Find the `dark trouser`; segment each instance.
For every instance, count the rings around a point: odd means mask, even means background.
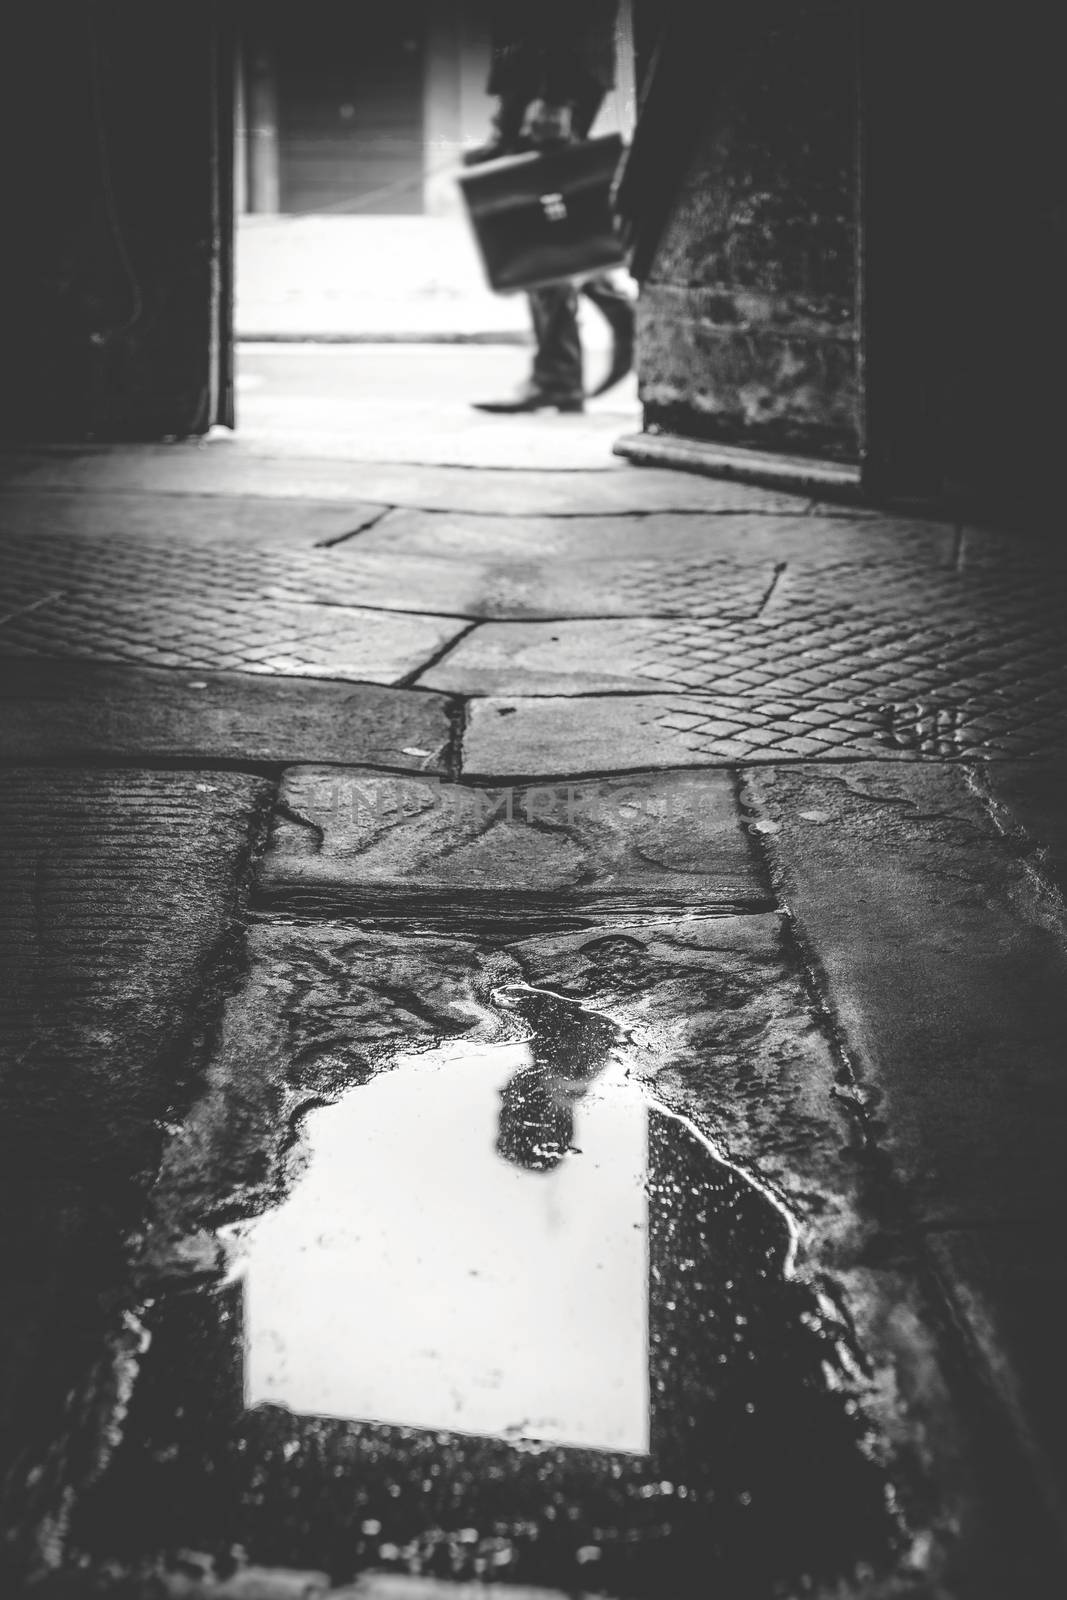
[[[554,394],[576,396],[581,394],[584,386],[582,353],[578,323],[578,290],[568,283],[529,292],[529,299],[536,344],[531,377],[537,386]],[[579,290],[595,305],[613,329],[628,322],[631,314],[629,298],[605,274],[582,282]]]
[[[578,322],[578,291],[573,284],[559,284],[532,291],[528,295],[536,346],[532,369],[532,381],[539,389],[565,397],[579,397],[584,389],[582,353]],[[629,315],[629,301],[606,274],[582,282],[580,289],[614,328]],[[597,89],[575,107],[573,119],[574,137],[586,138],[603,98],[603,92]]]

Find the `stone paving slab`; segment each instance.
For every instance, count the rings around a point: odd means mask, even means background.
[[[849,553],[827,550],[827,561],[809,564],[791,561],[766,610],[769,625],[778,613],[814,619],[827,610],[847,609],[894,616],[960,611],[975,630],[1007,626],[1019,617],[1040,625],[1067,599],[1067,569],[1055,561],[972,565],[944,562],[935,570],[926,569],[905,550],[901,558],[880,563],[871,559],[860,539]],[[1010,540],[1001,542],[1010,551]]]
[[[408,611],[446,611],[475,619],[513,619],[546,617],[683,616],[708,613],[735,618],[755,617],[775,580],[773,563],[720,561],[706,555],[686,562],[646,561],[551,560],[533,543],[525,560],[487,560],[389,552],[387,542],[365,551],[357,539],[331,553],[331,572],[299,583],[306,597],[326,601],[350,593],[362,603]]]
[[[236,440],[221,439],[216,442],[22,451],[0,454],[0,482],[19,489],[245,496],[338,500],[446,511],[471,511],[523,516],[726,510],[795,515],[805,510],[809,502],[796,496],[666,471],[630,468],[611,460],[600,469],[554,471],[456,468],[415,464],[375,464],[253,454]]]
[[[491,920],[496,924],[687,913],[767,905],[766,892],[738,811],[732,778],[719,772],[521,789],[477,789],[410,778],[347,774],[321,767],[303,767],[285,773],[279,794],[280,814],[257,883],[257,904],[292,913],[411,918],[420,926]]]
[[[35,1117],[52,1081],[65,1087],[56,1145],[65,1135],[93,1166],[110,1151],[118,1158],[128,1141],[155,1143],[156,1131],[137,1120],[147,1106],[161,1107],[175,1093],[173,1037],[188,1030],[187,1008],[194,1001],[231,927],[251,845],[272,787],[253,775],[211,772],[169,773],[18,767],[0,773],[0,840],[7,890],[1,924],[7,980],[4,985],[4,1044],[17,1056],[27,1050],[38,1063],[29,1080],[20,1072],[7,1084],[8,1118]],[[90,1149],[89,1138],[103,1141],[102,1148]]]
[[[330,591],[331,552],[227,541],[203,545],[127,535],[95,538],[56,535],[45,539],[12,535],[2,541],[3,565],[0,653],[12,656],[63,655],[152,666],[173,666],[388,683],[410,677],[463,629],[461,620],[428,612],[394,612],[352,603],[352,593]],[[305,586],[315,584],[328,601],[305,597]]]
[[[54,655],[53,627],[77,634],[63,653],[95,660],[129,662],[137,664],[396,685],[415,677],[421,668],[463,630],[456,618],[268,599],[232,620],[231,631],[225,632],[225,604],[213,614],[185,616],[169,613],[170,631],[164,633],[142,607],[113,605],[101,615],[91,603],[64,600],[20,615],[8,629],[8,653],[19,656]]]
[[[420,676],[421,686],[464,695],[492,696],[496,695],[555,696],[648,691],[650,677],[665,688],[683,687],[667,662],[652,661],[653,670],[642,671],[642,644],[650,655],[666,631],[657,619],[638,617],[616,620],[591,619],[572,621],[486,623],[475,630]]]
[[[907,752],[893,743],[890,706],[863,712],[851,703],[788,701],[736,696],[613,695],[527,698],[491,697],[471,701],[463,743],[463,774],[469,779],[569,776],[662,767],[689,767],[783,760],[838,760],[862,754],[895,759]]]
[[[372,532],[329,550],[233,540],[203,541],[145,537],[10,534],[5,541],[0,651],[17,656],[40,655],[364,681],[402,682],[430,662],[423,685],[455,693],[547,695],[634,692],[655,688],[771,702],[815,702],[835,748],[843,720],[883,729],[886,743],[920,755],[1029,755],[1051,746],[1067,711],[1067,656],[1062,625],[1063,587],[1050,574],[916,570],[908,563],[831,562],[825,570],[694,557],[684,561],[472,563],[365,546]],[[555,622],[493,622],[436,657],[463,632],[469,606],[478,614],[558,611]],[[746,747],[776,743],[778,714],[772,710],[761,727],[742,717]],[[568,622],[566,612],[601,613]]]
[[[1067,948],[1010,842],[999,835],[962,771],[947,765],[855,765],[834,772],[789,767],[747,773],[747,789],[772,861],[776,890],[794,914],[803,946],[824,978],[829,1005],[863,1091],[867,1113],[916,1219],[942,1228],[1063,1219],[1067,1216],[1067,1172],[1061,1159],[1062,1130],[1067,1119],[1067,1081],[1062,1070],[1067,984]]]
[[[255,776],[229,773],[10,769],[0,774],[0,966],[0,1039],[5,1063],[0,1091],[0,1267],[5,1287],[0,1322],[0,1431],[4,1493],[0,1578],[47,1517],[55,1517],[71,1476],[85,1470],[88,1417],[107,1416],[114,1403],[124,1336],[116,1298],[124,1270],[120,1246],[140,1219],[141,1205],[162,1151],[164,1121],[184,1105],[221,984],[229,975],[250,849],[264,821],[272,787]]]
[[[688,629],[675,629],[655,618],[640,617],[615,620],[599,619],[485,623],[425,672],[423,686],[469,695],[575,695],[648,691],[651,681],[662,688],[685,688],[685,666],[672,642],[690,637]],[[694,632],[703,641],[705,622],[702,618]],[[699,687],[714,688],[714,681]],[[714,623],[708,625],[714,639]]]
[[[952,576],[940,587],[932,574],[915,573],[899,581],[908,596],[893,605],[894,570],[862,574],[853,599],[846,578],[816,574],[798,581],[787,568],[757,616],[741,619],[716,612],[713,574],[691,576],[695,612],[703,599],[707,614],[684,618],[644,616],[621,620],[486,623],[433,666],[424,678],[427,686],[467,694],[547,694],[639,691],[651,684],[697,692],[840,701],[924,699],[949,706],[985,702],[992,716],[1006,697],[1024,719],[1028,707],[1051,701],[1067,708],[1067,639],[1061,622],[1065,596],[1046,582],[977,596]],[[889,593],[883,606],[873,604],[869,591],[882,582]]]
[[[8,761],[195,760],[280,765],[311,760],[432,772],[446,771],[452,734],[448,703],[443,697],[415,691],[296,678],[125,667],[86,662],[29,659],[5,663],[0,680],[0,750]]]
[[[343,556],[370,551],[524,563],[533,560],[678,563],[684,567],[700,561],[746,564],[794,562],[818,567],[838,562],[910,562],[923,569],[953,565],[956,535],[947,524],[878,518],[872,515],[835,518],[822,507],[800,515],[795,499],[776,509],[727,503],[721,508],[636,511],[629,515],[612,508],[597,514],[559,512],[547,515],[395,509],[336,553]]]
[[[91,541],[115,537],[138,540],[163,540],[182,545],[238,542],[249,546],[276,545],[310,547],[339,540],[356,533],[381,516],[384,508],[374,504],[303,499],[295,506],[280,498],[188,494],[164,496],[134,491],[77,492],[6,489],[0,492],[0,538],[39,539],[55,536]]]
[[[881,1212],[889,1224],[910,1235],[917,1224],[966,1363],[977,1381],[971,1405],[999,1417],[993,1447],[1009,1478],[996,1493],[1000,1518],[1010,1497],[1019,1502],[1011,1517],[1036,1520],[1024,1546],[1037,1571],[1060,1570],[1067,1519],[1067,1457],[1063,1443],[1067,1404],[1057,1332],[1065,1286],[1062,1243],[1067,1207],[1061,1133],[1067,1120],[1067,1082],[1062,1071],[1067,965],[1062,908],[1011,830],[997,825],[965,770],[944,766],[883,768],[862,764],[831,773],[804,768],[749,771],[744,792],[768,851],[776,890],[790,908],[804,961],[818,975],[825,1006],[853,1075],[856,1109],[884,1162]],[[1045,1547],[1058,1536],[1058,1554]]]

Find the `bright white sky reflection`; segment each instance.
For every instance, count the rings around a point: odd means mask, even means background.
[[[576,1107],[574,1143],[581,1150],[550,1172],[531,1172],[508,1163],[495,1152],[501,1087],[532,1058],[523,1044],[413,1057],[306,1119],[310,1160],[288,1201],[243,1230],[241,1275],[245,1283],[246,1403],[277,1402],[299,1413],[528,1438],[645,1454],[649,1445],[647,1293],[647,1108],[639,1092],[610,1068]]]

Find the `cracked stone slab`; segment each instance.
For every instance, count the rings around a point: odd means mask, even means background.
[[[514,789],[487,788],[305,767],[284,774],[271,847],[261,862],[257,884],[258,903],[293,913],[413,917],[421,924],[458,924],[469,918],[521,924],[524,919],[603,919],[766,904],[766,895],[738,809],[732,780],[726,773],[682,774]]]
[[[280,676],[170,670],[42,659],[7,662],[0,691],[0,745],[8,760],[40,762],[88,759],[218,760],[273,765],[317,761],[438,772],[445,771],[451,731],[447,701],[438,695],[374,685],[358,685]]]
[[[483,511],[515,515],[726,509],[795,514],[808,503],[792,495],[685,474],[607,464],[601,469],[555,471],[483,469],[477,471],[445,466],[370,464],[256,454],[233,441],[209,444],[138,445],[8,453],[0,462],[1,480],[15,488],[145,492],[155,494],[200,494],[341,500],[449,511]]]
[[[895,563],[881,568],[847,564],[823,573],[786,568],[766,593],[766,603],[754,618],[732,618],[718,606],[714,573],[690,573],[693,615],[487,623],[460,643],[426,673],[426,685],[469,694],[549,694],[641,691],[651,685],[699,693],[842,702],[916,703],[917,714],[939,722],[936,753],[950,755],[988,744],[999,752],[1028,739],[1027,727],[1067,709],[1067,661],[1062,624],[1064,593],[1044,580],[1012,587],[999,580],[976,583],[968,575],[922,573]]]
[[[221,542],[294,545],[304,548],[338,540],[358,532],[381,515],[384,508],[378,505],[304,499],[296,507],[280,500],[252,495],[230,498],[193,494],[164,496],[142,492],[92,493],[9,489],[0,493],[0,537],[43,539],[55,535],[90,539],[124,537],[199,545]]]
[[[527,696],[574,695],[648,690],[650,677],[668,687],[679,687],[670,656],[649,662],[647,656],[655,656],[665,629],[660,621],[640,616],[627,619],[537,622],[487,622],[465,638],[420,677],[421,686],[462,694],[485,696],[516,694]]]
[[[221,986],[230,975],[250,854],[264,821],[272,787],[259,777],[207,770],[177,773],[15,768],[0,774],[0,965],[0,1045],[3,1053],[0,1266],[5,1287],[0,1336],[5,1383],[0,1400],[6,1503],[3,1509],[5,1562],[56,1508],[67,1476],[82,1461],[87,1421],[117,1401],[108,1341],[123,1347],[115,1297],[125,1271],[120,1246],[136,1225],[164,1143],[163,1123],[184,1105]]]
[[[778,892],[792,908],[804,945],[824,978],[826,997],[868,1103],[873,1125],[917,1220],[943,1228],[1065,1217],[1067,1196],[1060,1134],[1067,1116],[1067,1082],[1061,1069],[1067,983],[1067,941],[1010,841],[999,835],[962,770],[942,765],[854,765],[836,772],[783,768],[747,773],[747,789],[767,846]]]
[[[525,698],[488,697],[471,701],[463,745],[463,775],[469,779],[542,777],[779,760],[832,760],[857,754],[897,759],[906,752],[892,745],[886,711],[877,706],[866,712],[852,704],[733,696],[615,695]]]
[[[751,564],[787,562],[816,567],[842,562],[906,561],[925,569],[951,566],[954,549],[954,531],[944,524],[880,518],[873,515],[834,518],[819,511],[800,515],[795,501],[778,512],[761,507],[698,511],[580,514],[535,515],[517,511],[510,515],[449,511],[394,509],[350,544],[338,548],[338,555],[371,550],[451,557],[471,561],[654,561],[687,564],[700,560]]]

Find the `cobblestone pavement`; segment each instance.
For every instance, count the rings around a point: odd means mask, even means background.
[[[878,755],[999,757],[1047,752],[1063,734],[1067,709],[1067,565],[1010,547],[1007,539],[927,525],[881,523],[877,540],[863,522],[810,516],[801,540],[795,516],[679,513],[629,522],[614,511],[582,517],[568,540],[569,517],[538,519],[522,542],[523,517],[511,519],[508,541],[487,533],[472,478],[468,516],[352,506],[351,531],[309,545],[293,512],[293,537],[225,525],[214,539],[160,526],[124,530],[117,496],[111,527],[49,529],[45,502],[38,527],[28,526],[24,500],[7,531],[0,505],[3,564],[0,653],[10,657],[60,657],[150,666],[404,684],[464,697],[667,696],[656,714],[656,762],[694,759]],[[388,548],[393,525],[401,548]]]
[[[514,1594],[693,1592],[662,1581],[660,1533],[688,1526],[685,1448],[700,1384],[714,1376],[708,1438],[746,1481],[718,1498],[768,1582],[734,1583],[727,1544],[695,1562],[699,1592],[975,1600],[1057,1592],[1066,1502],[1060,1322],[1066,1196],[1057,1140],[1065,1115],[1062,765],[1067,699],[1064,559],[1004,532],[828,505],[598,457],[605,420],[495,429],[478,468],[430,465],[424,437],[393,437],[385,464],[256,443],[27,451],[0,471],[0,729],[8,891],[0,897],[0,941],[12,1068],[4,1075],[0,1329],[0,1589],[64,1600],[367,1594],[429,1600],[499,1568]],[[667,1455],[585,1528],[598,1455],[456,1436],[406,1414],[403,1440],[373,1407],[257,1406],[244,1380],[252,1327],[222,1275],[223,1223],[259,1223],[302,1181],[310,1121],[415,1064],[444,1078],[463,1052],[517,1042],[500,984],[549,997],[528,1043],[573,1080],[579,1035],[762,1188],[795,1273],[751,1299],[752,1238],[716,1202],[721,1234],[680,1246],[684,1273],[708,1258],[730,1297],[713,1316],[647,1258],[649,1385]],[[727,1330],[739,1364],[782,1287],[803,1339],[766,1344],[804,1357],[723,1428],[724,1365],[709,1366],[708,1337]],[[294,1296],[309,1329],[332,1326],[321,1295],[343,1206],[336,1197],[307,1254],[309,1293]],[[459,1238],[451,1182],[394,1161],[388,1179]],[[348,1302],[362,1334],[380,1332],[376,1289]],[[536,1366],[565,1376],[571,1349],[554,1350]],[[519,1243],[527,1330],[533,1265]],[[345,1332],[336,1370],[360,1366]],[[671,1319],[693,1329],[692,1361]],[[544,1301],[560,1299],[555,1258]],[[390,402],[399,416],[407,355]]]

